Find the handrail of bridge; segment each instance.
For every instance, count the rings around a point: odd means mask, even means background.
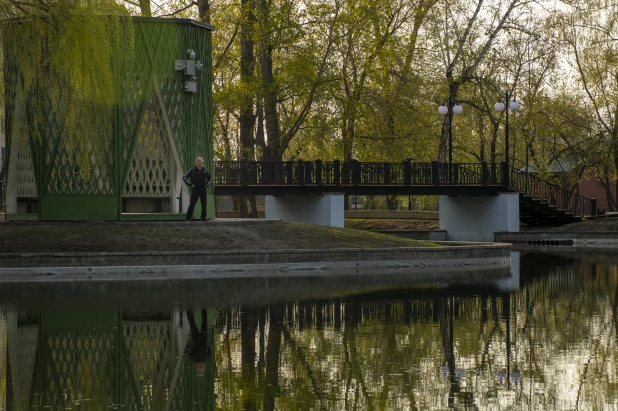
[[[406,160],[400,163],[347,161],[343,162],[337,160],[329,162],[319,160],[311,161],[295,160],[297,161],[268,162],[256,161],[216,161],[214,167],[214,184],[219,185],[250,186],[255,185],[293,185],[302,186],[309,185],[328,186],[403,185],[407,186],[472,185],[486,186],[491,185],[502,185],[503,168],[499,164],[475,163],[456,163],[452,164],[433,162],[429,163],[413,162]]]
[[[548,207],[554,206],[578,216],[596,216],[596,199],[587,198],[530,174],[503,163],[455,163],[451,164],[438,162],[424,163],[405,160],[399,163],[350,161],[342,162],[337,160],[329,162],[319,160],[311,161],[300,160],[276,162],[250,161],[215,161],[214,179],[215,185],[234,185],[239,186],[262,185],[290,185],[303,186],[307,185],[328,186],[394,185],[415,186],[434,186],[447,185],[470,186],[501,186],[547,202]]]
[[[271,162],[243,160],[239,161],[215,161],[214,181],[217,185],[253,186],[251,185],[342,186],[384,185],[425,186],[456,185],[461,186],[501,186],[546,202],[548,206],[559,208],[578,216],[596,216],[596,200],[584,197],[530,174],[503,163],[455,163],[451,164],[438,162],[424,163],[405,160],[399,163],[346,161],[309,161],[297,160],[293,161]]]
[[[506,163],[503,162],[498,165],[492,163],[491,167],[490,176],[487,178],[494,183],[499,182],[505,187],[530,196],[541,201],[547,202],[547,205],[562,209],[577,216],[585,217],[596,216],[597,212],[596,199],[582,196],[575,193],[571,190],[566,189],[542,179],[530,173],[527,173],[509,165],[509,173],[505,172]],[[483,163],[474,163],[470,164],[460,164],[460,169],[465,169],[465,173],[480,176],[484,169]]]
[[[588,217],[597,215],[597,200],[593,198],[588,198],[575,193],[571,190],[559,186],[544,180],[530,173],[527,173],[511,166],[508,186],[524,194],[548,203],[548,205],[557,207],[573,214],[577,216]]]

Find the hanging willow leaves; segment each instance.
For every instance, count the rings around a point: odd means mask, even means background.
[[[112,0],[59,0],[28,3],[3,0],[2,14],[12,17],[2,21],[2,39],[7,64],[12,64],[18,73],[16,86],[21,89],[28,102],[29,122],[29,131],[32,138],[39,142],[56,132],[80,170],[82,178],[89,179],[92,164],[103,160],[102,154],[112,141],[113,116],[115,105],[119,102],[120,84],[124,74],[133,65],[134,47],[132,23],[127,11]],[[55,124],[58,130],[45,130]]]

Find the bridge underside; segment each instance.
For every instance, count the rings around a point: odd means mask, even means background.
[[[307,185],[303,186],[293,185],[250,185],[244,186],[217,184],[215,193],[222,196],[263,195],[284,196],[319,196],[325,194],[368,195],[449,195],[475,196],[486,195],[494,196],[504,191],[504,187],[495,185],[485,186],[469,186],[441,185],[437,186],[417,185],[404,186],[400,185],[360,185],[356,186],[350,185],[331,186],[321,185]]]
[[[494,242],[494,232],[519,232],[519,212],[520,206],[518,193],[502,193],[497,196],[474,197],[470,196],[439,196],[440,229],[446,231],[447,240],[458,241],[469,241]]]
[[[440,195],[440,229],[446,231],[447,239],[455,241],[470,241],[493,242],[495,232],[519,232],[519,216],[520,206],[518,193],[500,193],[496,195]],[[287,222],[305,223],[336,227],[344,227],[344,193],[323,193],[319,195],[266,195],[266,218],[279,218]]]

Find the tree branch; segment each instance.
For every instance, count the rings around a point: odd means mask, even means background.
[[[167,17],[174,16],[190,8],[191,7],[196,6],[199,4],[197,2],[193,1],[192,1],[184,7],[180,9],[175,11],[176,12],[160,15],[160,17]]]

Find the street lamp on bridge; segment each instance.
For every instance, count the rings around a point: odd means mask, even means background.
[[[449,94],[448,106],[443,103],[438,109],[439,114],[443,116],[448,116],[447,122],[448,132],[448,140],[449,162],[449,166],[452,165],[452,128],[453,114],[462,114],[463,108],[459,103],[453,104],[452,98]]]
[[[506,110],[505,117],[506,115],[505,122],[505,162],[508,166],[509,162],[509,110]],[[519,111],[521,107],[519,103],[515,99],[509,103],[509,101],[513,96],[507,91],[505,94],[505,100],[509,105],[509,109],[515,112]],[[497,102],[494,107],[496,112],[502,113],[506,108],[505,104],[501,102]]]

